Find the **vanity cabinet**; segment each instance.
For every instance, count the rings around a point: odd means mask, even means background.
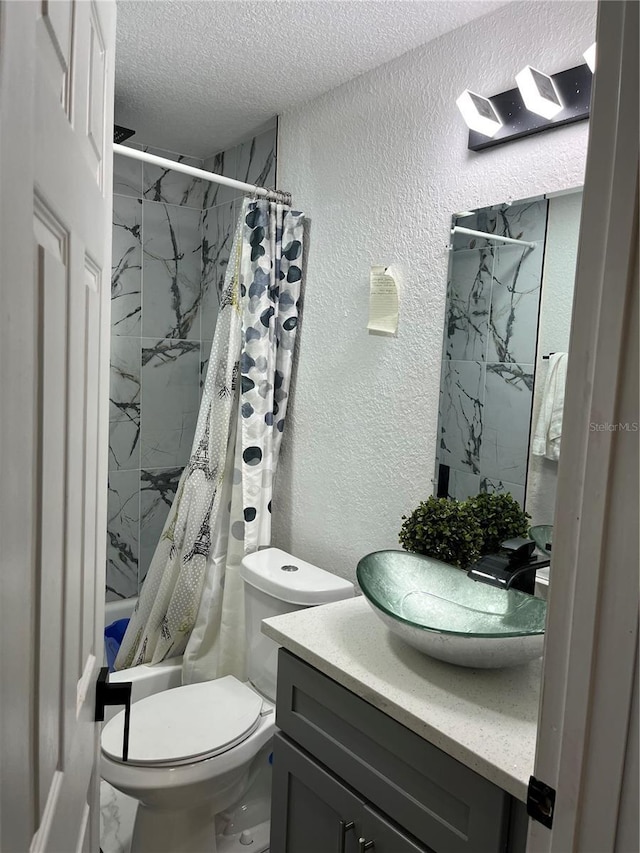
[[[272,853],[420,853],[524,853],[527,823],[525,805],[345,688],[282,648],[279,652],[276,722],[280,730],[274,744],[271,844]]]

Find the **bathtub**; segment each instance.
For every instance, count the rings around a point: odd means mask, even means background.
[[[132,682],[132,702],[181,685],[182,663],[182,657],[176,657],[155,665],[144,664],[109,674],[109,683]],[[105,625],[109,625],[114,621],[131,616],[137,602],[137,597],[105,603]],[[105,710],[105,723],[114,717],[122,708],[117,706],[108,706]]]

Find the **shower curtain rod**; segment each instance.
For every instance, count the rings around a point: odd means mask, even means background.
[[[451,234],[459,233],[479,237],[490,240],[499,241],[504,243],[520,245],[531,249],[535,247],[535,243],[513,238],[506,237],[485,232],[474,230],[459,226],[454,226],[451,230]]]
[[[175,171],[235,189],[242,192],[265,198],[268,200],[291,206],[291,194],[283,191],[256,186],[181,163],[124,146],[120,144],[114,143],[113,148],[114,153],[130,158]]]

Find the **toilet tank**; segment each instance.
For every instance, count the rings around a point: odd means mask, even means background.
[[[249,680],[263,695],[275,702],[278,644],[261,633],[261,623],[263,619],[315,606],[354,597],[354,587],[352,583],[276,548],[268,548],[247,556],[242,560],[240,573],[245,585],[245,623]]]

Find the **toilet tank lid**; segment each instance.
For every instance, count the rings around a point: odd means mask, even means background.
[[[313,606],[354,597],[354,587],[352,583],[320,568],[276,548],[268,548],[246,556],[242,560],[240,574],[245,582],[267,594],[284,602],[306,606]]]

